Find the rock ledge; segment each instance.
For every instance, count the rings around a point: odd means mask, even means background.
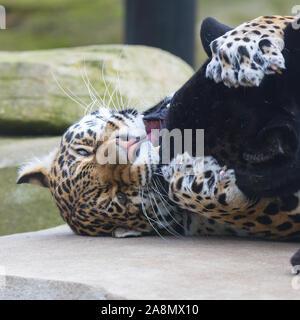
[[[82,237],[74,235],[65,224],[55,228],[41,231],[0,237],[0,256],[2,275],[1,279],[0,299],[300,299],[300,290],[296,290],[292,285],[294,278],[290,271],[289,260],[300,244],[256,241],[228,238],[184,238],[180,239],[152,237],[123,239]]]

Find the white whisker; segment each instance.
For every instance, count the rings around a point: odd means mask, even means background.
[[[157,185],[156,185],[156,189],[154,189],[154,192],[157,193],[161,200],[163,205],[167,211],[169,215],[176,224],[183,228],[185,227],[175,218],[175,216],[171,213],[170,209],[172,210],[173,208],[168,202],[165,198],[164,195],[160,192],[159,191]],[[156,184],[155,181],[152,182],[155,184]],[[159,180],[158,182],[161,184]]]
[[[152,223],[151,221],[155,222],[153,223],[157,223],[157,222],[149,217],[147,213],[146,209],[144,205],[144,200],[143,193],[144,191],[140,189],[141,196],[140,199],[141,197],[142,210],[144,215],[147,219],[149,223],[153,229],[161,238],[165,240],[165,239],[155,227]]]
[[[116,111],[117,109],[114,103],[112,95],[110,93],[110,83],[108,86],[104,75],[104,71],[105,61],[103,61],[101,73],[102,73],[102,80],[105,86],[105,90],[103,98],[104,104],[105,102],[106,107],[110,108],[110,104],[113,103],[113,106]],[[107,93],[109,97],[109,101],[107,105],[106,103],[106,97]]]
[[[155,195],[149,192],[150,197],[150,202],[152,202],[151,199],[152,198],[155,203],[156,206],[165,224],[166,225],[162,224],[166,231],[167,230],[171,235],[176,236],[180,236],[180,234],[174,229],[170,223],[166,221],[164,214],[162,213],[160,208],[159,205],[156,200]],[[155,214],[158,220],[159,219],[156,213]],[[153,204],[152,207],[153,209]],[[149,191],[149,189],[147,190]]]
[[[77,104],[84,109],[84,112],[86,109],[86,105],[84,101],[82,100],[69,89],[65,89],[62,86],[57,79],[52,70],[51,72],[53,77],[55,81],[58,86],[64,93],[64,94]],[[70,92],[69,94],[67,91],[67,90]]]

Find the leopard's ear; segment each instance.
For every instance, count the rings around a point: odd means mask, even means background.
[[[223,35],[227,32],[231,30],[232,30],[232,28],[223,24],[219,22],[215,19],[211,17],[208,17],[203,20],[201,27],[200,34],[201,41],[204,49],[206,53],[210,58],[212,55],[210,47],[210,43],[214,40]]]
[[[21,167],[19,171],[18,176],[16,183],[21,184],[25,183],[38,185],[40,186],[49,188],[50,184],[49,173],[50,175],[51,166],[55,157],[57,150],[55,150],[46,156],[42,158],[36,158]]]

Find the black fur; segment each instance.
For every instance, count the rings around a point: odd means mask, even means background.
[[[172,98],[172,96],[169,96],[164,99],[156,105],[149,109],[144,112],[143,113],[144,118],[142,118],[146,121],[154,121],[165,120],[167,115],[168,110],[167,105],[171,102]]]
[[[205,51],[208,56],[211,57],[211,54],[210,43],[214,40],[220,36],[224,35],[224,34],[229,31],[233,29],[219,22],[215,19],[211,17],[208,17],[203,20],[201,27],[200,35],[202,44]]]
[[[296,266],[300,267],[300,250],[299,250],[292,256],[291,261],[291,263],[293,267],[297,267]],[[297,274],[299,274],[300,272],[300,268],[298,271],[297,269]]]
[[[285,38],[287,42],[284,54],[287,64],[287,71],[282,75],[268,75],[259,88],[228,88],[221,84],[217,84],[204,76],[208,60],[182,88],[178,90],[172,100],[166,121],[166,127],[170,130],[175,128],[184,129],[205,129],[205,155],[213,155],[220,164],[235,169],[238,185],[244,193],[251,197],[258,197],[282,195],[288,195],[300,189],[300,108],[299,65],[300,51],[295,44],[300,44],[300,32],[288,27],[285,34]],[[247,154],[258,156],[265,158],[274,153],[274,157],[265,159],[259,163],[245,160]],[[282,154],[278,151],[280,147],[284,148]]]
[[[300,65],[300,29],[294,29],[292,23],[290,23],[286,28],[284,33],[284,37],[285,47],[283,51],[283,54],[286,61],[286,66],[289,73],[293,76],[295,81],[299,83]]]
[[[246,195],[257,198],[277,195],[291,197],[292,193],[300,189],[300,87],[299,83],[300,71],[300,30],[294,30],[291,24],[286,27],[284,36],[285,46],[283,52],[287,69],[282,75],[268,76],[259,88],[247,88],[229,89],[222,84],[217,84],[205,77],[205,71],[209,60],[202,66],[182,88],[178,90],[170,103],[171,106],[167,113],[164,102],[151,109],[151,113],[166,116],[166,127],[171,130],[175,128],[186,129],[205,129],[205,155],[213,155],[221,165],[226,165],[230,168],[234,168],[237,178],[237,184]],[[248,151],[253,153],[264,150],[267,154],[270,147],[269,139],[278,140],[287,147],[283,157],[275,158],[255,166],[248,164],[243,157],[243,152]],[[223,34],[217,32],[205,34],[210,25],[214,25],[214,21],[209,18],[201,31],[201,38],[207,54],[211,56],[209,43]],[[291,259],[291,265],[296,266],[300,265],[300,249]],[[183,151],[185,145],[182,140]],[[226,33],[226,27],[222,32]],[[175,156],[174,152],[170,155]]]
[[[300,44],[300,30],[295,30],[290,23],[284,31],[285,48],[283,52],[287,69],[282,75],[267,76],[259,88],[246,88],[230,89],[221,84],[217,84],[205,77],[205,71],[209,60],[177,91],[171,102],[171,106],[167,113],[165,109],[163,113],[166,118],[166,127],[170,130],[175,128],[184,129],[205,129],[205,155],[213,155],[220,164],[234,169],[237,177],[237,184],[246,195],[256,198],[274,196],[291,197],[293,192],[300,190]],[[202,27],[201,37],[206,53],[211,56],[209,43],[231,29],[223,25],[216,24],[214,19],[208,18]],[[284,153],[257,164],[249,163],[242,157],[245,152],[253,153],[264,152],[267,156],[272,150],[272,141],[279,141],[283,147]],[[300,250],[292,257],[291,262],[292,266],[300,265]],[[182,142],[183,150],[185,149],[183,141]],[[170,155],[175,156],[174,152]]]

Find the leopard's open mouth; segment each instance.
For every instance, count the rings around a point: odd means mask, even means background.
[[[153,107],[149,109],[143,113],[143,118],[146,130],[147,135],[147,139],[155,146],[158,146],[159,140],[158,142],[159,131],[165,127],[165,120],[167,116],[168,110],[168,108],[172,99],[172,96],[168,96],[170,97],[167,97],[162,101]]]

